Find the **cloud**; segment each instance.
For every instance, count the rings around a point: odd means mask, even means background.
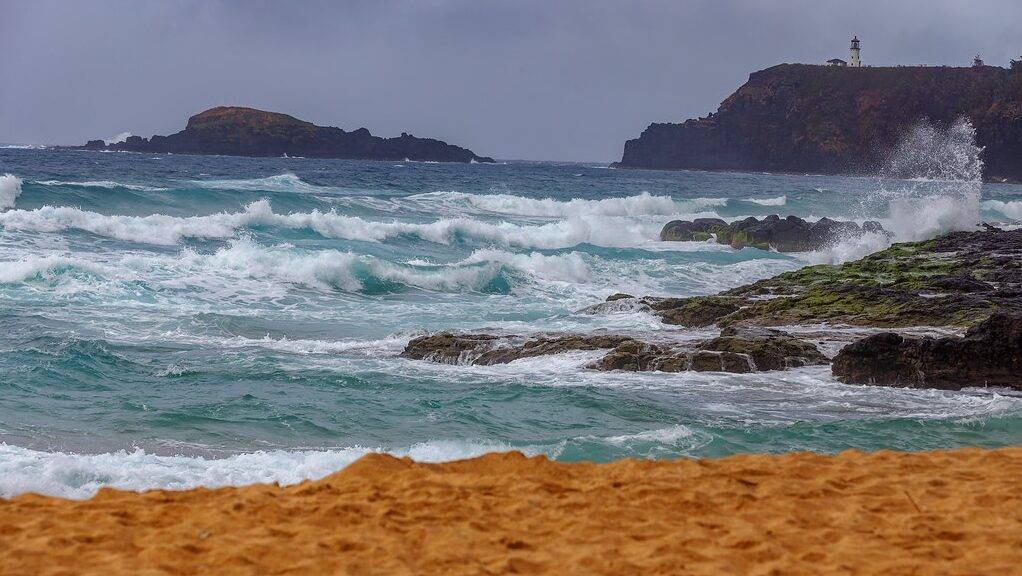
[[[190,114],[218,104],[249,105],[288,113],[318,123],[353,129],[363,126],[384,137],[404,132],[441,138],[485,154],[509,159],[618,160],[624,142],[655,121],[676,121],[710,112],[754,70],[785,61],[817,62],[846,54],[849,36],[859,34],[866,63],[968,64],[977,52],[991,64],[1003,65],[1022,52],[1013,24],[1022,18],[1022,4],[997,0],[969,4],[947,0],[862,0],[852,12],[845,3],[796,0],[781,3],[752,1],[628,2],[589,0],[495,2],[457,1],[304,2],[298,5],[264,1],[76,2],[0,0],[0,69],[5,77],[0,96],[0,140],[40,143],[75,143],[127,130],[140,135],[178,131]]]

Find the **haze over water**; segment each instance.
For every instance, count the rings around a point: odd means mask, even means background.
[[[80,497],[105,484],[134,489],[298,480],[332,473],[371,449],[439,461],[510,448],[563,460],[716,456],[735,453],[888,448],[910,450],[968,445],[995,446],[1022,443],[1022,398],[1002,389],[912,390],[842,385],[833,379],[827,366],[754,374],[596,372],[582,369],[595,355],[582,353],[531,359],[500,366],[448,366],[398,358],[411,336],[446,329],[515,333],[612,331],[689,338],[711,333],[664,326],[657,318],[634,311],[594,316],[580,311],[614,293],[683,296],[710,294],[811,263],[842,261],[885,247],[878,237],[819,253],[791,255],[705,243],[661,243],[658,232],[669,219],[718,216],[729,220],[772,214],[881,220],[902,239],[921,238],[983,218],[1009,223],[1022,219],[1022,186],[980,183],[971,176],[948,182],[930,173],[913,181],[851,177],[614,170],[595,164],[519,163],[471,165],[131,154],[0,148],[0,497],[29,490]]]

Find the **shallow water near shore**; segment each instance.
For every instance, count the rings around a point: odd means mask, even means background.
[[[849,448],[906,450],[1022,444],[1022,396],[999,389],[907,390],[841,385],[822,367],[747,375],[602,373],[582,369],[595,356],[581,353],[524,360],[501,366],[451,366],[401,359],[397,355],[414,335],[444,329],[533,333],[542,331],[656,333],[671,337],[697,336],[640,313],[593,315],[578,312],[614,293],[684,296],[710,294],[812,263],[848,260],[885,246],[885,239],[869,239],[814,254],[789,255],[703,243],[659,243],[660,227],[676,218],[783,215],[881,221],[905,240],[927,237],[976,217],[1012,224],[1022,219],[1022,186],[929,178],[894,182],[855,177],[618,170],[603,165],[511,162],[492,165],[182,156],[6,148],[0,156],[0,497],[31,490],[83,498],[104,484],[133,489],[295,481],[327,475],[371,450],[444,461],[509,448],[563,460],[666,458],[806,450],[834,452]]]

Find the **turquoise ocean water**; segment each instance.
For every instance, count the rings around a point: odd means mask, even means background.
[[[1022,443],[1022,397],[1003,389],[907,390],[841,385],[822,367],[748,375],[599,373],[581,368],[595,356],[583,352],[486,367],[440,365],[397,358],[409,337],[441,329],[534,333],[543,331],[657,333],[679,330],[642,313],[591,315],[578,312],[615,292],[681,296],[709,294],[811,263],[842,261],[884,247],[877,238],[812,254],[788,255],[702,243],[660,243],[658,232],[669,219],[714,216],[730,219],[779,213],[812,218],[879,218],[902,239],[924,238],[976,218],[1022,221],[1022,186],[916,179],[893,184],[870,178],[609,169],[606,165],[510,162],[493,165],[130,154],[9,148],[0,148],[0,497],[31,490],[83,498],[103,484],[127,488],[212,486],[321,477],[373,450],[439,461],[510,448],[563,460],[712,456],[745,453],[995,446]]]

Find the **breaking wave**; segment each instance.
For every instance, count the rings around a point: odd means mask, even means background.
[[[783,195],[775,198],[746,198],[745,201],[757,204],[763,206],[784,206],[787,202],[787,196]]]
[[[366,454],[387,452],[397,456],[409,456],[417,461],[438,462],[468,458],[495,451],[508,450],[510,446],[490,442],[450,441],[434,440],[392,450],[376,447],[351,446],[325,450],[278,450],[239,454],[221,458],[210,458],[198,456],[165,456],[147,453],[141,449],[99,454],[80,454],[39,451],[0,443],[0,497],[10,497],[26,492],[33,492],[60,497],[82,499],[93,496],[102,486],[139,491],[153,489],[183,490],[202,486],[207,488],[277,482],[284,485],[322,478],[345,467]]]
[[[1017,222],[1022,222],[1022,201],[1009,201],[990,200],[982,202],[981,207],[984,209],[996,212]]]
[[[306,182],[292,172],[268,177],[255,179],[198,180],[187,181],[189,184],[202,188],[220,190],[258,191],[279,192],[320,193],[331,190],[333,188],[317,186]]]
[[[895,234],[895,239],[901,241],[925,240],[949,231],[974,229],[980,222],[980,199],[983,165],[981,158],[982,149],[976,143],[976,132],[969,120],[963,117],[948,126],[941,126],[925,120],[919,122],[904,134],[899,143],[889,156],[887,165],[881,174],[878,188],[868,197],[867,202],[887,204],[888,216],[884,226]]]
[[[48,148],[44,145],[28,144],[4,144],[0,145],[0,149],[23,150],[40,150]]]
[[[264,279],[321,290],[339,290],[344,292],[377,293],[393,292],[403,286],[443,292],[481,291],[488,292],[506,292],[511,287],[503,275],[504,267],[500,262],[482,261],[480,265],[428,268],[399,265],[370,256],[332,250],[298,253],[288,249],[268,248],[246,239],[241,239],[210,255],[189,254],[187,258],[217,277],[236,275],[251,278]]]
[[[63,256],[50,255],[48,256],[30,256],[25,259],[18,261],[0,262],[0,284],[8,284],[19,283],[34,278],[46,278],[58,275],[63,271],[79,269],[92,273],[102,272],[98,266]]]
[[[17,197],[21,194],[22,186],[22,180],[18,177],[12,174],[7,173],[0,177],[0,211],[14,207]]]
[[[45,180],[34,183],[47,186],[62,186],[77,187],[98,188],[113,189],[120,188],[138,191],[167,191],[168,188],[144,186],[144,185],[129,184],[112,181],[69,181]]]
[[[234,237],[239,229],[256,226],[274,226],[292,229],[309,229],[325,237],[359,241],[378,242],[401,236],[412,236],[430,242],[442,244],[470,241],[526,248],[564,248],[586,243],[604,246],[636,246],[656,239],[662,224],[658,222],[636,223],[612,217],[573,218],[541,225],[520,225],[507,222],[487,222],[466,218],[445,218],[430,223],[388,222],[368,221],[360,217],[343,215],[333,211],[281,214],[273,212],[269,202],[261,200],[250,204],[242,212],[186,217],[176,217],[160,214],[145,216],[105,215],[76,208],[47,206],[34,210],[13,210],[0,214],[0,225],[8,229],[43,232],[78,230],[131,242],[168,245],[179,243],[183,238],[226,239]]]
[[[577,198],[568,200],[560,200],[552,198],[533,198],[507,194],[469,194],[457,192],[437,192],[412,196],[413,201],[436,200],[440,202],[455,202],[488,212],[518,216],[570,218],[584,216],[605,216],[630,217],[652,215],[672,215],[726,205],[727,198],[698,198],[690,200],[676,201],[671,196],[655,196],[645,192],[632,196],[593,200]]]

